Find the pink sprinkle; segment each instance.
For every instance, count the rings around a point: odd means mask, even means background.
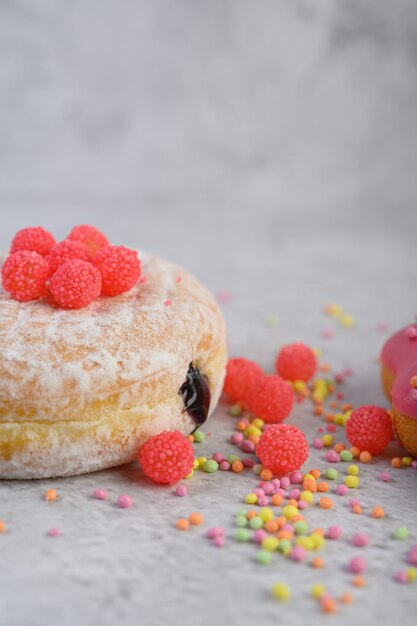
[[[107,493],[104,489],[100,488],[96,488],[93,492],[93,497],[98,500],[106,500],[108,496],[107,497]]]
[[[221,452],[217,452],[212,455],[212,459],[216,461],[218,463],[220,463],[225,460],[224,456]]]
[[[417,460],[413,460],[411,466],[412,468],[417,470]]]
[[[344,375],[349,377],[350,376],[353,374],[353,370],[352,369],[348,367],[349,368],[345,368],[343,373]]]
[[[241,450],[247,453],[253,453],[255,450],[255,445],[252,441],[248,440],[243,440],[240,446]]]
[[[226,291],[223,291],[218,293],[217,298],[218,302],[222,303],[224,304],[229,302],[231,298],[231,297],[230,293]]]
[[[324,443],[322,439],[320,438],[314,438],[313,441],[313,447],[317,449],[321,449],[324,447]]]
[[[213,539],[218,536],[224,536],[225,531],[223,527],[212,527],[206,530],[206,537],[210,539]]]
[[[244,467],[247,468],[253,468],[255,464],[255,460],[250,458],[244,458],[242,461]]]
[[[293,547],[290,553],[290,557],[292,561],[300,562],[304,561],[306,556],[306,550],[301,546],[297,546]]]
[[[385,471],[384,471],[379,474],[379,476],[380,480],[384,482],[390,482],[391,480],[391,475],[389,472]]]
[[[288,523],[284,523],[286,524],[283,524],[282,529],[283,531],[290,532],[292,534],[294,533],[294,529],[292,525],[293,524]]]
[[[265,490],[264,492],[263,488],[258,487],[253,490],[253,493],[259,497],[265,495]]]
[[[352,498],[353,499],[349,499],[348,503],[351,508],[352,508],[358,505],[361,506],[360,501],[358,499]]]
[[[301,471],[295,471],[291,473],[289,477],[292,484],[301,484],[302,482],[303,475]]]
[[[230,438],[230,442],[234,445],[238,445],[238,444],[242,443],[244,438],[242,433],[238,432],[233,432]]]
[[[281,485],[281,481],[277,478],[273,478],[271,482],[274,487],[275,490],[279,489]]]
[[[187,487],[184,485],[180,485],[176,487],[175,494],[180,497],[184,497],[187,493]]]
[[[333,332],[331,329],[327,328],[328,329],[324,329],[321,334],[322,338],[326,339],[330,339],[333,338],[334,333]]]
[[[142,284],[145,284],[146,283],[148,279],[147,276],[142,276],[139,278],[139,282]]]
[[[224,547],[225,543],[225,540],[224,536],[215,536],[213,540],[213,545],[220,548]]]
[[[121,508],[125,509],[131,507],[133,503],[133,501],[131,497],[127,494],[122,494],[118,496],[117,501],[117,505]]]
[[[181,283],[182,281],[182,276],[177,276],[176,281],[177,283]]]
[[[411,340],[415,340],[417,337],[417,328],[414,326],[409,326],[405,331],[406,337]]]
[[[280,487],[283,489],[287,489],[290,485],[291,483],[289,478],[285,476],[280,479]]]
[[[366,570],[367,566],[365,559],[361,557],[354,557],[349,561],[348,565],[348,569],[351,573],[356,574],[360,574],[364,572]]]
[[[364,547],[368,545],[369,543],[369,536],[364,533],[355,533],[352,537],[352,545],[356,546],[357,547]]]
[[[399,583],[406,583],[408,582],[408,578],[407,573],[406,571],[397,571],[394,575],[394,580]]]
[[[253,541],[258,544],[262,543],[263,539],[265,539],[268,535],[268,534],[265,530],[261,529],[256,529],[253,534]]]
[[[326,430],[331,433],[336,431],[336,425],[334,424],[329,424],[326,426]]]
[[[269,502],[269,498],[265,495],[261,496],[259,496],[258,499],[257,504],[260,506],[268,506]]]
[[[275,493],[281,495],[283,497],[285,497],[286,493],[284,489],[283,488],[279,488],[275,490]]]
[[[335,492],[339,495],[344,496],[348,493],[349,489],[346,484],[339,484],[336,488]]]
[[[228,461],[224,460],[225,461],[220,462],[219,466],[220,470],[225,471],[231,470],[230,469],[231,465],[230,464]]]
[[[333,539],[335,540],[339,539],[342,535],[342,528],[336,525],[333,525],[328,528],[327,532],[327,536],[329,539]]]
[[[342,373],[336,373],[334,378],[336,383],[341,384],[344,382],[344,377]]]
[[[410,551],[407,556],[407,562],[413,565],[417,565],[417,546],[413,546],[413,547]]]
[[[60,534],[60,529],[56,527],[49,529],[48,534],[49,537],[58,537]]]
[[[274,487],[271,482],[266,482],[263,487],[264,492],[266,495],[270,495],[274,493]]]
[[[168,307],[171,306],[172,306],[172,304],[171,300],[167,299],[164,303],[164,305]]]
[[[388,329],[388,324],[384,321],[382,321],[378,323],[376,327],[378,332],[380,332],[382,333],[387,331]]]
[[[300,510],[304,510],[305,509],[309,506],[307,502],[303,500],[299,500],[298,503],[298,507]]]
[[[327,462],[336,463],[340,461],[340,455],[333,449],[331,449],[327,451],[325,455],[325,459]]]
[[[299,489],[295,488],[293,489],[291,489],[289,493],[289,497],[290,499],[299,500],[300,498],[301,493]]]

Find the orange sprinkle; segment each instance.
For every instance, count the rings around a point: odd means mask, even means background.
[[[200,525],[204,522],[204,518],[203,517],[200,513],[196,512],[192,512],[189,516],[189,521],[191,525],[196,525],[194,526]]]
[[[280,530],[276,535],[277,538],[281,540],[282,539],[289,539],[291,540],[293,536],[293,532],[292,532],[289,530]]]
[[[315,568],[320,569],[324,567],[324,560],[320,557],[314,557],[311,562],[311,566]]]
[[[358,457],[360,453],[361,452],[359,448],[355,446],[351,446],[349,450],[354,458]]]
[[[276,523],[277,521],[278,527],[280,530],[287,522],[286,518],[284,516],[280,516],[275,519]]]
[[[334,392],[335,388],[335,386],[330,384],[329,384],[327,388],[329,394]]]
[[[241,431],[241,432],[245,431],[247,427],[247,423],[245,421],[241,420],[236,424],[236,430]]]
[[[344,592],[341,596],[340,598],[340,602],[344,604],[351,604],[353,600],[353,599],[352,595],[348,592]]]
[[[231,467],[232,471],[236,473],[239,473],[244,470],[242,469],[244,468],[243,463],[239,460],[237,460],[233,462]]]
[[[372,510],[371,516],[374,518],[383,518],[385,514],[383,507],[377,506]]]
[[[252,509],[253,510],[249,510],[246,514],[246,518],[249,520],[252,519],[252,518],[257,516],[257,511]]]
[[[317,528],[312,531],[313,534],[321,535],[320,536],[324,537],[325,532],[323,528]]]
[[[191,434],[187,436],[187,438],[192,444],[194,441],[194,436]]]
[[[317,491],[322,492],[327,492],[329,489],[329,487],[327,483],[323,481],[317,484]]]
[[[260,474],[261,479],[265,481],[267,481],[271,479],[273,475],[273,473],[268,469],[263,469]]]
[[[57,500],[57,491],[54,489],[50,489],[44,492],[44,499],[51,502]]]
[[[401,467],[402,464],[401,459],[402,458],[397,457],[393,457],[391,460],[391,466],[397,468]]]
[[[315,415],[321,416],[323,413],[323,407],[320,405],[316,405],[313,412],[314,412]]]
[[[307,490],[313,492],[313,493],[317,491],[317,485],[315,480],[306,478],[308,479],[306,479],[304,480],[302,485],[304,490]]]
[[[337,607],[336,603],[334,599],[326,596],[320,600],[321,607],[324,613],[333,613],[336,611]]]
[[[268,520],[264,525],[264,529],[269,533],[274,533],[278,532],[278,524],[276,520]]]
[[[341,442],[334,444],[333,449],[338,453],[339,453],[344,450],[345,450],[345,445]]]
[[[332,400],[329,404],[330,407],[333,408],[337,408],[338,406],[338,402],[336,400]]]
[[[189,529],[189,523],[188,519],[184,518],[180,518],[177,520],[176,527],[176,528],[180,530],[185,531]]]
[[[294,507],[298,508],[298,501],[294,499],[289,499],[286,504],[287,505],[296,506]]]
[[[344,403],[341,405],[341,409],[344,413],[345,412],[352,409],[352,405],[349,403]]]
[[[361,576],[357,576],[352,579],[352,584],[357,587],[364,587],[366,584],[366,580]]]
[[[258,444],[260,437],[258,435],[252,434],[247,439],[256,445]],[[271,479],[272,477],[272,472],[271,474]],[[267,478],[266,480],[268,480]]]
[[[0,520],[0,534],[5,532],[6,528],[6,525],[4,521]]]
[[[315,468],[314,468],[308,472],[316,479],[318,479],[320,477],[321,473],[319,469]]]
[[[325,362],[323,362],[320,366],[320,370],[324,372],[328,372],[330,369],[330,365]]]
[[[357,504],[352,507],[352,509],[353,513],[359,515],[361,514],[362,510],[360,505],[358,504]]]
[[[362,451],[359,455],[359,460],[364,463],[366,463],[370,462],[372,458],[372,454],[368,451]]]
[[[278,506],[282,503],[283,499],[283,497],[281,494],[275,493],[277,494],[273,494],[271,498],[271,504],[274,506]]]
[[[334,413],[332,412],[327,412],[325,416],[325,421],[328,422],[333,422],[334,420]]]
[[[291,517],[291,523],[293,524],[297,521],[305,521],[305,518],[300,514],[298,515],[294,515],[296,516]]]
[[[321,497],[319,502],[320,508],[325,509],[329,509],[333,507],[333,502],[331,498],[325,497]]]

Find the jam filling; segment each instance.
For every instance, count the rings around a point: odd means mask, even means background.
[[[210,403],[210,392],[206,377],[204,376],[190,363],[185,382],[181,385],[179,392],[182,398],[184,404],[184,408],[183,412],[187,412],[197,428],[203,424],[207,419]]]

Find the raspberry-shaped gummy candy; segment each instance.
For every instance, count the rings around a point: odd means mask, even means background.
[[[290,384],[279,376],[275,375],[268,375],[260,379],[251,389],[248,399],[249,410],[258,417],[262,418],[265,422],[272,423],[282,422],[290,413],[294,402],[294,391]]]
[[[152,437],[142,445],[139,451],[139,459],[143,472],[156,483],[172,484],[187,476],[192,471],[194,460],[194,452],[191,444],[189,440],[177,430],[175,431],[164,431],[157,435]]]
[[[99,251],[93,261],[100,272],[102,277],[102,287],[101,294],[107,296],[116,296],[128,291],[135,285],[140,275],[140,263],[136,251],[127,248],[123,246],[107,246]]]
[[[374,406],[361,406],[353,411],[346,423],[346,435],[350,443],[358,448],[362,451],[368,451],[374,455],[378,454],[383,451],[394,436],[391,417],[384,409]]]
[[[256,447],[256,454],[264,467],[276,474],[284,474],[299,469],[307,459],[309,455],[309,448],[307,440],[303,432],[294,426],[289,424],[276,424],[266,429],[262,434]]]
[[[223,390],[232,401],[236,402],[247,399],[249,393],[254,384],[263,377],[263,370],[258,364],[250,360],[243,358],[234,358],[228,360]]]
[[[91,263],[77,259],[66,262],[57,270],[50,280],[49,286],[52,294],[57,304],[64,308],[76,309],[86,306],[100,295],[101,287],[101,277],[100,273]]]
[[[19,251],[33,251],[43,256],[47,255],[52,246],[56,243],[54,237],[47,231],[41,227],[29,227],[18,231],[15,235],[12,241],[10,251],[11,254]]]
[[[2,267],[2,283],[4,290],[11,294],[14,299],[23,302],[37,299],[46,292],[46,282],[49,275],[49,266],[46,260],[41,255],[36,252],[30,251],[19,251],[8,256],[5,261]]]
[[[50,275],[53,275],[61,265],[70,260],[77,259],[85,261],[89,261],[91,258],[85,245],[75,240],[74,241],[67,239],[53,246],[46,257],[50,267]]]
[[[89,225],[80,225],[73,228],[67,238],[67,239],[81,243],[85,245],[90,255],[94,258],[98,251],[109,244],[107,237],[103,233],[93,226]]]
[[[294,343],[283,346],[279,352],[276,361],[276,372],[285,379],[291,381],[300,380],[307,381],[314,376],[317,368],[317,361],[314,352],[306,345],[302,343]]]

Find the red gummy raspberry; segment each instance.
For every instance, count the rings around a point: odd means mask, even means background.
[[[236,402],[247,399],[250,391],[254,384],[263,377],[263,370],[258,364],[253,361],[243,358],[233,358],[228,361],[223,391],[232,401]]]
[[[50,280],[49,286],[52,294],[57,304],[64,308],[76,309],[86,306],[100,295],[101,287],[101,277],[100,273],[91,263],[77,259],[66,262],[57,270]]]
[[[70,260],[77,259],[85,261],[89,261],[91,258],[85,245],[77,241],[69,240],[67,239],[53,246],[46,257],[50,267],[50,275],[54,274],[60,266]]]
[[[346,423],[346,435],[350,443],[358,448],[362,451],[368,451],[374,455],[378,454],[383,451],[394,436],[391,417],[384,409],[374,406],[361,406],[353,411]]]
[[[53,235],[41,227],[29,227],[20,230],[16,233],[12,241],[10,251],[11,254],[19,251],[32,251],[36,252],[42,256],[46,256],[51,248],[56,243]]]
[[[94,257],[98,251],[109,244],[107,237],[103,233],[93,226],[89,225],[80,225],[73,228],[67,238],[67,239],[80,242],[85,245],[90,255]]]
[[[7,257],[2,267],[2,283],[4,290],[10,293],[13,298],[19,301],[24,302],[37,299],[46,292],[46,282],[49,275],[49,266],[46,260],[39,253],[32,251],[20,251],[12,254]]]
[[[99,251],[93,261],[94,264],[100,272],[102,277],[102,287],[101,294],[107,296],[116,296],[128,291],[135,285],[140,275],[140,263],[136,251],[127,248],[123,246],[107,246]]]
[[[250,411],[268,423],[275,423],[282,422],[290,413],[293,405],[294,397],[294,391],[290,384],[276,374],[262,377],[252,388],[248,400],[248,406]]]
[[[315,374],[317,366],[317,361],[314,352],[306,345],[302,343],[293,343],[282,347],[277,357],[275,365],[277,373],[285,379],[292,381],[299,380],[308,381]]]
[[[191,444],[189,440],[177,430],[175,431],[164,431],[157,435],[152,437],[141,446],[139,453],[139,459],[143,472],[155,482],[159,483],[172,484],[180,480],[189,474],[193,468],[194,458],[194,452]]]
[[[264,468],[271,470],[275,474],[283,474],[300,469],[309,456],[309,446],[306,438],[303,432],[294,426],[289,424],[276,424],[266,429],[262,434],[256,447],[256,454],[259,458]]]

